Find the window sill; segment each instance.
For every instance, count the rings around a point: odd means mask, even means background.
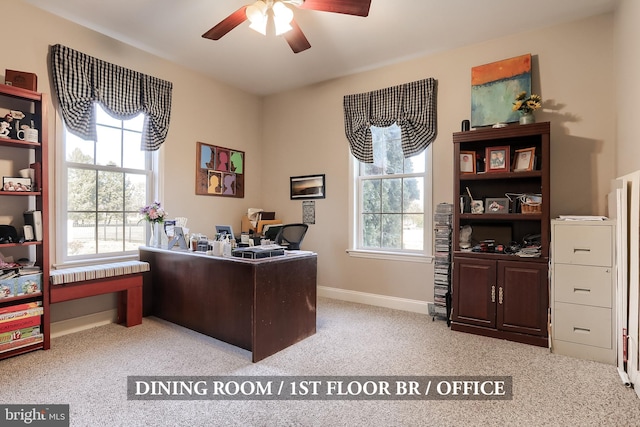
[[[394,261],[425,263],[433,263],[433,256],[423,254],[401,253],[395,252],[375,251],[356,249],[350,249],[346,251],[350,257],[361,258],[376,259]]]

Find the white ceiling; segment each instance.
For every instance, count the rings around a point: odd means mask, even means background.
[[[136,47],[203,73],[251,93],[265,95],[330,79],[404,60],[508,35],[579,19],[613,10],[616,0],[374,0],[367,18],[332,13],[295,9],[295,18],[310,42],[311,48],[298,54],[293,53],[284,39],[274,36],[264,36],[248,28],[247,21],[216,42],[201,37],[207,30],[251,0],[23,0],[38,7]]]

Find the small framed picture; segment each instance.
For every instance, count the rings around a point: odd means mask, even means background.
[[[299,199],[321,199],[326,197],[326,193],[325,174],[318,174],[316,175],[296,176],[290,177],[290,200]]]
[[[486,198],[485,205],[486,206],[485,213],[490,214],[504,214],[509,213],[509,198]]]
[[[460,173],[476,173],[476,160],[475,162],[476,154],[474,151],[460,151]]]
[[[2,191],[19,192],[31,192],[31,179],[29,178],[7,177],[3,177],[3,184]]]
[[[472,200],[471,203],[471,213],[474,214],[482,214],[484,213],[484,209],[483,202],[482,200]]]
[[[513,166],[513,172],[529,171],[533,170],[534,166],[535,154],[535,147],[531,148],[521,149],[515,150]]]
[[[510,167],[509,150],[509,146],[502,146],[498,147],[487,147],[485,159],[487,172],[508,172]]]

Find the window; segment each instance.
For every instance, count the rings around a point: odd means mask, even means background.
[[[137,253],[137,248],[145,242],[146,222],[140,222],[139,208],[148,203],[152,189],[154,153],[140,150],[144,115],[140,114],[131,120],[120,120],[112,118],[96,103],[96,120],[97,136],[96,141],[82,140],[65,129],[63,139],[64,160],[59,177],[59,212],[60,221],[57,235],[60,243],[58,250],[63,262],[93,258],[105,258]]]
[[[372,134],[374,163],[365,163],[354,160],[354,247],[355,251],[385,253],[393,255],[426,255],[430,246],[430,216],[425,213],[430,211],[431,180],[430,171],[427,165],[431,150],[430,146],[419,154],[404,159],[401,143],[401,129],[395,124],[389,127],[371,127]]]

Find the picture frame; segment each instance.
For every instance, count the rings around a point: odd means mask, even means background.
[[[195,195],[201,195],[240,198],[244,198],[245,167],[246,159],[244,151],[198,142],[196,143],[196,160]]]
[[[513,165],[513,172],[532,171],[535,163],[535,147],[531,147],[533,148],[519,149],[515,150],[514,154]]]
[[[485,213],[490,214],[505,214],[509,213],[510,202],[510,198],[491,198],[487,197],[485,201]]]
[[[325,174],[318,174],[314,175],[294,176],[290,177],[290,200],[315,199],[324,199],[326,196],[326,189]]]
[[[476,174],[476,153],[473,151],[460,151],[460,173],[465,174]]]
[[[510,146],[496,146],[494,147],[487,147],[485,155],[485,171],[490,173],[491,172],[509,172],[510,168],[510,160],[509,156],[510,152]]]
[[[11,192],[30,192],[32,191],[31,187],[32,183],[30,178],[14,177],[3,177],[2,191]]]

